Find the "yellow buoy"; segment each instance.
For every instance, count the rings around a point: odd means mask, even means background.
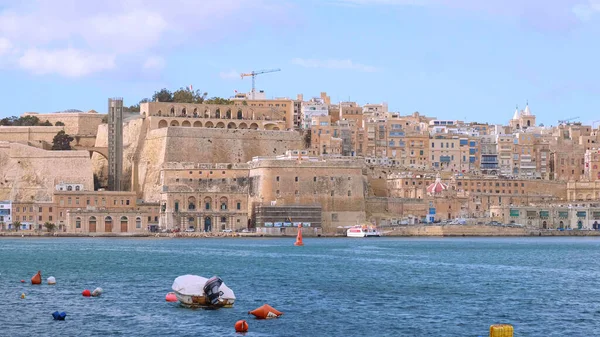
[[[490,328],[489,337],[513,337],[514,335],[514,329],[512,325],[506,324],[494,324],[496,325],[491,325]]]
[[[20,297],[21,299],[25,299],[26,296],[23,292]]]

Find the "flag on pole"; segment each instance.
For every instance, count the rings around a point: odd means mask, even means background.
[[[237,90],[233,90],[235,91],[233,92],[237,94],[238,91]]]
[[[193,91],[193,87],[191,84],[189,87],[190,92],[191,91]]]

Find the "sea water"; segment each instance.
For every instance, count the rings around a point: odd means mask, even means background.
[[[0,240],[0,336],[235,336],[234,325],[237,320],[247,319],[251,336],[487,336],[490,324],[507,323],[515,326],[515,336],[599,336],[600,302],[600,238],[440,238],[432,239],[384,238],[344,239],[304,238],[304,247],[295,247],[293,238],[269,239],[184,239],[17,238]],[[219,275],[237,296],[234,308],[215,310],[192,310],[164,301],[176,276],[194,274],[206,277]],[[281,318],[263,321],[253,319],[247,312],[266,303],[285,313]],[[81,291],[102,287],[104,294],[97,298],[84,298]],[[43,285],[33,286],[29,280],[38,270],[42,271]],[[66,311],[66,321],[53,321],[53,311]],[[56,277],[57,285],[47,285],[45,280],[50,276]]]

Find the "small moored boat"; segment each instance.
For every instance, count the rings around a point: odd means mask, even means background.
[[[364,226],[362,226],[358,225],[352,227],[348,229],[346,233],[347,237],[356,237],[360,238],[365,237],[377,237],[381,236],[381,232],[380,232],[375,228],[371,226],[362,225]]]
[[[233,306],[236,298],[233,291],[228,287],[223,282],[219,277],[215,276],[209,279],[195,275],[184,275],[176,278],[172,286],[176,296],[180,303],[189,307],[212,308],[229,308]]]

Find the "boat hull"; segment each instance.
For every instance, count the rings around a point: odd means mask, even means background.
[[[204,295],[200,296],[186,295],[176,292],[175,294],[180,303],[184,305],[189,307],[202,308],[230,308],[234,306],[235,299],[227,298],[219,298],[219,302],[215,305],[211,304],[207,296]]]

